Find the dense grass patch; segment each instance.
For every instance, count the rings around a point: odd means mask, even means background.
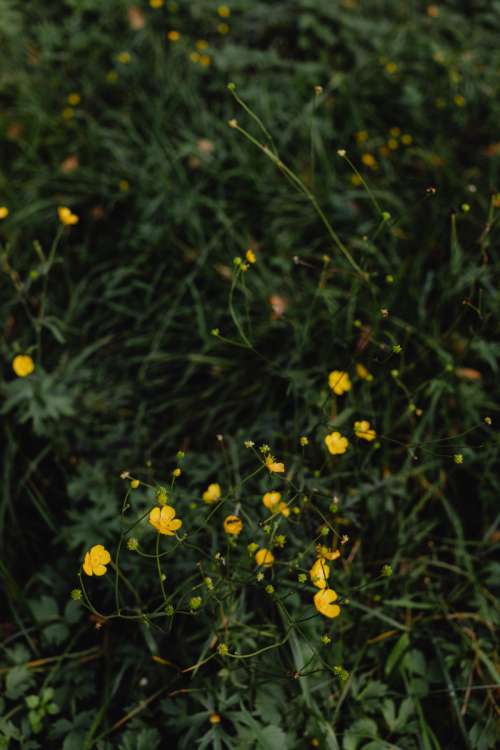
[[[347,750],[493,748],[498,740],[497,600],[498,568],[498,217],[500,209],[497,78],[500,2],[413,3],[313,0],[135,3],[124,0],[20,3],[0,0],[2,170],[0,174],[0,254],[2,465],[0,512],[2,639],[0,747],[124,750],[163,747],[293,748],[318,747]],[[322,558],[342,612],[331,620],[313,605],[320,588],[309,569]],[[147,516],[166,502],[183,522],[175,537],[156,533]],[[100,543],[112,553],[106,575],[89,577],[81,568],[86,552]],[[241,534],[225,533],[223,521],[230,514],[243,519]],[[272,549],[273,566],[257,565],[257,549]],[[279,473],[264,464],[269,453],[285,468]],[[202,499],[209,484],[221,486],[219,497]],[[317,544],[341,554],[327,562]],[[283,507],[262,498],[278,491]]]

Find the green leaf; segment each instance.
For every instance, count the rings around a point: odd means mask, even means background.
[[[8,671],[6,679],[6,694],[8,698],[15,699],[19,698],[22,695],[34,684],[34,677],[26,666],[16,666]]]
[[[398,640],[391,651],[386,663],[385,668],[385,674],[390,675],[395,666],[409,646],[409,635],[405,632]]]

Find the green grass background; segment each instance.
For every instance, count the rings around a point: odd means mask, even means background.
[[[498,740],[498,656],[496,643],[498,564],[498,254],[500,1],[397,2],[393,0],[232,0],[227,20],[210,0],[170,3],[154,10],[145,2],[74,0],[23,3],[0,0],[1,202],[10,212],[0,224],[1,398],[2,467],[0,517],[4,697],[0,699],[0,747],[155,749],[168,739],[179,747],[296,748],[315,746],[347,750],[493,748]],[[235,482],[256,468],[243,440],[269,443],[296,475],[303,492],[340,497],[335,522],[351,539],[334,585],[352,600],[332,626],[331,665],[342,664],[351,676],[345,683],[320,670],[294,680],[318,646],[324,623],[306,623],[282,649],[247,663],[225,662],[182,676],[150,659],[156,653],[188,667],[210,643],[211,615],[177,618],[167,636],[145,625],[110,624],[97,631],[85,612],[69,600],[83,552],[94,543],[116,544],[125,470],[161,484],[175,465],[175,452],[185,450],[185,524],[197,525],[200,493],[210,481]],[[227,126],[230,118],[268,148],[271,140],[227,89],[227,82],[265,125],[282,160],[307,187],[368,280],[356,273],[332,241],[311,201],[240,131]],[[255,613],[262,611],[272,637],[279,641],[285,627],[260,588],[234,597],[241,649],[251,651]],[[25,697],[53,687],[58,714],[44,713],[36,732]],[[337,462],[325,454],[322,438],[335,427],[350,435],[353,450]],[[253,246],[258,258],[230,302],[233,259]],[[351,372],[354,390],[334,403],[329,396],[327,377],[333,368]],[[354,444],[351,425],[355,418],[369,418],[379,434],[378,446]],[[59,205],[67,205],[80,217],[52,254]],[[305,507],[303,521],[286,531],[297,550],[317,533]],[[16,353],[29,351],[36,361],[35,375],[16,380],[10,365]],[[190,60],[199,39],[207,40],[208,66]],[[343,148],[370,188],[353,183],[353,170],[337,151]],[[257,481],[247,498],[256,508],[268,484]],[[172,575],[183,577],[196,557],[174,561]],[[362,362],[375,377],[371,383],[355,378],[355,363]],[[285,314],[272,316],[271,296],[285,299]],[[63,115],[72,91],[82,97],[69,118]],[[389,580],[374,582],[385,562],[395,571]],[[362,154],[374,155],[378,169],[363,165]],[[219,537],[207,533],[206,545],[216,551]],[[308,434],[311,445],[301,454],[299,436]],[[219,727],[207,720],[214,710],[223,717]],[[180,31],[179,41],[167,41],[168,30]],[[78,166],[68,171],[67,157],[76,157]],[[243,343],[235,319],[252,345]]]

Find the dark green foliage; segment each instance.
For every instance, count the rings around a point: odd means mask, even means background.
[[[0,222],[1,400],[0,546],[2,666],[0,747],[144,750],[171,747],[360,750],[489,750],[499,743],[495,689],[498,684],[498,468],[498,218],[500,211],[498,100],[500,1],[434,4],[388,0],[233,0],[229,19],[218,17],[216,1],[191,0],[153,9],[145,2],[74,0],[23,3],[0,0],[0,204],[10,211]],[[115,551],[124,523],[153,505],[155,494],[141,486],[124,504],[124,470],[152,485],[167,484],[179,449],[186,452],[176,495],[178,514],[210,560],[204,573],[221,582],[222,607],[204,591],[201,610],[188,612],[198,552],[187,545],[168,558],[166,585],[175,588],[175,617],[141,622],[98,618],[70,598],[85,551],[98,542]],[[256,468],[255,456],[242,445],[248,438],[269,445],[292,473],[302,514],[280,525],[288,540],[273,584],[294,624],[293,629],[252,569],[245,545],[263,539],[262,492],[281,487],[276,479],[241,481]],[[349,538],[341,562],[332,563],[333,586],[343,598],[340,619],[312,618],[312,585],[296,583],[298,571],[309,571],[322,522],[317,511]],[[239,500],[257,530],[232,549],[223,538],[220,514],[210,527],[200,493],[214,480],[233,491],[223,515]],[[158,580],[148,561],[123,548],[121,566],[145,599],[158,603]],[[96,609],[109,613],[116,604],[111,583],[90,581]],[[214,646],[229,635],[232,652],[249,653],[283,640],[282,646],[247,660],[219,657]],[[343,457],[326,454],[323,437],[334,429],[348,436],[352,447]],[[353,390],[332,399],[327,376],[334,369],[349,371]],[[17,353],[31,354],[37,367],[28,378],[16,378],[10,364]],[[352,423],[367,418],[378,432],[374,444],[356,439]],[[258,263],[237,276],[233,259],[254,248]],[[213,556],[228,554],[247,585],[239,585]],[[79,223],[63,230],[56,215],[63,204],[79,215]],[[154,552],[150,528],[134,530],[143,549]],[[318,207],[361,273],[348,261],[322,220]],[[359,362],[374,376],[370,382],[355,375]],[[192,52],[209,55],[208,66],[189,59]],[[168,29],[181,32],[180,41],[167,42]],[[226,123],[234,117],[251,138]],[[212,653],[209,664],[182,673]],[[367,182],[361,184],[341,149]],[[242,107],[226,86],[233,81]],[[379,577],[387,563],[395,575]],[[71,108],[70,93],[82,98]]]

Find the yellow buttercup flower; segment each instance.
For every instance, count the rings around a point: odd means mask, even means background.
[[[259,566],[269,567],[273,565],[274,561],[274,556],[271,551],[265,548],[261,548],[256,552],[255,557],[255,563]]]
[[[262,499],[263,503],[269,510],[274,511],[277,506],[281,500],[281,493],[277,492],[268,492],[264,494]]]
[[[172,506],[164,505],[166,506],[153,508],[149,515],[149,523],[160,533],[166,535],[175,535],[175,533],[182,525],[182,521],[175,517],[175,510]]]
[[[360,421],[356,421],[354,424],[354,431],[357,438],[363,439],[367,441],[373,441],[376,437],[376,430],[372,429],[369,422],[365,420]]]
[[[332,432],[326,436],[324,440],[327,447],[329,451],[332,455],[339,455],[345,453],[349,446],[349,442],[347,438],[343,436],[338,432]]]
[[[15,373],[19,377],[26,377],[32,373],[35,369],[35,365],[33,359],[28,355],[17,355],[14,359],[12,363],[12,367]]]
[[[318,558],[313,565],[309,571],[310,575],[311,581],[315,586],[321,589],[325,589],[327,586],[327,580],[330,574],[330,568],[322,558]]]
[[[230,515],[225,518],[224,523],[224,530],[227,534],[234,535],[239,535],[243,528],[243,523],[242,519],[235,515]]]
[[[348,373],[341,371],[334,370],[330,373],[329,378],[329,385],[336,395],[341,395],[352,388],[352,385]]]
[[[116,55],[116,59],[119,63],[124,64],[129,64],[131,61],[131,56],[129,52],[127,51],[122,51]]]
[[[333,603],[339,598],[337,594],[334,590],[327,588],[321,588],[314,596],[314,604],[317,610],[323,615],[329,618],[334,618],[338,616],[341,611],[339,606]]]
[[[167,39],[172,42],[176,42],[180,40],[181,36],[179,32],[175,30],[172,30],[167,33]]]
[[[357,376],[362,379],[367,381],[371,381],[373,380],[373,376],[362,363],[357,363],[355,367]]]
[[[61,223],[66,226],[70,225],[74,225],[79,222],[79,217],[75,214],[68,208],[63,206],[59,206],[57,210],[58,212],[58,217]]]
[[[246,251],[246,252],[245,256],[247,261],[252,264],[255,264],[257,259],[255,254],[253,250],[251,248]]]
[[[2,220],[6,218],[9,214],[9,209],[5,206],[0,206],[0,220]]]
[[[231,12],[230,8],[226,5],[222,5],[218,7],[217,12],[220,17],[226,18],[230,16]]]
[[[316,545],[316,553],[318,558],[332,561],[340,557],[340,551],[331,549],[325,546],[321,545]]]
[[[81,101],[81,95],[75,92],[74,93],[70,93],[67,98],[67,100],[68,104],[72,106],[77,106]]]
[[[221,489],[219,483],[213,483],[208,486],[207,490],[203,492],[202,497],[205,503],[211,504],[215,503],[220,499],[221,495]]]
[[[277,462],[274,457],[270,454],[268,454],[265,460],[265,464],[268,469],[271,473],[282,473],[285,471],[285,467],[283,463]]]
[[[94,545],[85,555],[83,566],[84,572],[89,576],[95,575],[98,576],[102,576],[106,574],[107,570],[106,566],[111,562],[111,554],[105,549],[103,545],[99,544],[100,545]]]
[[[156,9],[161,8],[164,4],[164,0],[149,0],[149,4],[151,8]]]
[[[290,513],[290,509],[286,503],[284,502],[280,502],[278,506],[278,509],[281,514],[285,517],[289,517]]]

